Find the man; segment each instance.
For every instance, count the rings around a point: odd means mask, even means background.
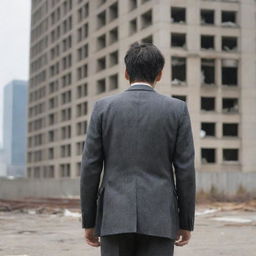
[[[130,83],[130,87],[122,92],[114,95],[101,98],[96,101],[90,119],[82,157],[80,190],[82,219],[82,226],[85,230],[85,238],[87,243],[92,246],[101,246],[101,256],[140,256],[173,255],[174,245],[182,246],[188,243],[194,226],[195,192],[194,146],[190,118],[186,102],[159,93],[154,89],[156,82],[160,81],[165,60],[158,48],[152,44],[140,44],[136,42],[127,52],[124,60],[126,65],[125,76]],[[104,163],[104,170],[101,181],[101,174]]]

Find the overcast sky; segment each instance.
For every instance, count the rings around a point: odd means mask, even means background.
[[[29,64],[29,49],[30,27],[30,11],[31,5],[30,0],[1,0],[0,17],[0,86],[0,148],[2,144],[3,108],[3,89],[4,85],[14,79],[21,79],[28,80]]]

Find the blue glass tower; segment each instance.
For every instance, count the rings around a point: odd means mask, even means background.
[[[4,110],[3,117],[3,145],[5,153],[5,160],[7,168],[7,175],[19,177],[20,176],[25,176],[26,153],[27,133],[27,110],[28,98],[27,96],[28,92],[28,88],[27,81],[19,80],[13,80],[4,87],[4,103],[3,110]]]

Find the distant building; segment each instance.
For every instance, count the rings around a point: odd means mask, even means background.
[[[19,80],[13,80],[4,87],[4,103],[3,110],[4,110],[3,117],[3,140],[4,158],[6,165],[6,174],[9,176],[25,176],[26,154],[26,147],[27,119],[27,94],[28,92],[27,81]]]
[[[166,61],[162,79],[156,86],[155,91],[186,101],[191,117],[196,152],[195,157],[196,171],[236,171],[249,172],[256,171],[256,79],[255,72],[256,4],[256,0],[172,0],[168,1],[150,0],[60,0],[56,1],[42,0],[33,0],[31,12],[30,70],[29,95],[29,120],[27,166],[27,176],[34,178],[79,177],[82,151],[89,119],[95,100],[124,91],[129,85],[124,76],[124,56],[130,45],[136,41],[143,42],[153,42],[164,54]]]

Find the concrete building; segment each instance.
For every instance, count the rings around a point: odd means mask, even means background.
[[[4,103],[3,107],[4,111],[3,116],[3,140],[4,160],[6,165],[7,171],[7,176],[25,176],[26,154],[27,141],[26,137],[27,133],[27,98],[28,90],[27,81],[19,80],[13,80],[4,87]]]
[[[196,170],[201,171],[233,171],[250,172],[256,170],[256,126],[255,27],[256,2],[252,0],[218,0],[97,0],[93,1],[83,0],[76,1],[68,0],[32,0],[29,106],[29,115],[27,169],[27,177],[79,177],[79,173],[82,149],[86,130],[92,107],[96,99],[123,91],[130,85],[124,78],[124,56],[130,45],[136,41],[143,42],[153,42],[164,54],[166,61],[162,79],[156,88],[158,92],[185,100],[190,111],[196,150]]]

